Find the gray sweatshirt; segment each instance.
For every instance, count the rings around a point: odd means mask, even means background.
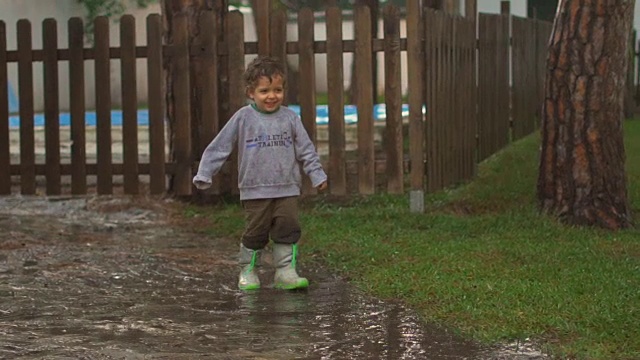
[[[204,151],[193,183],[201,189],[210,187],[214,175],[219,171],[237,143],[238,147],[238,183],[241,200],[288,197],[300,195],[301,181],[300,163],[302,162],[304,173],[308,176],[315,188],[328,179],[323,169],[317,153],[298,115],[290,109],[283,106],[276,112],[268,114],[259,112],[249,104],[237,111]]]

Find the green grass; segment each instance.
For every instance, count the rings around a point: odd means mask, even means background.
[[[331,268],[348,276],[353,283],[382,298],[399,298],[422,313],[425,319],[453,329],[464,335],[488,344],[530,338],[538,342],[542,349],[560,358],[595,359],[639,359],[640,353],[640,229],[636,228],[617,232],[564,226],[553,218],[540,215],[536,210],[535,193],[539,138],[531,135],[481,164],[478,177],[469,184],[428,196],[426,214],[411,214],[406,196],[376,195],[339,204],[320,198],[308,204],[303,214],[303,254],[315,253]],[[625,123],[628,183],[631,204],[638,223],[640,209],[640,120]],[[240,207],[232,204],[212,214],[218,234],[223,227],[228,235],[238,236],[242,230]]]

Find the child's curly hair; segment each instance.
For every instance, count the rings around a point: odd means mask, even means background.
[[[267,77],[271,82],[275,76],[279,76],[283,78],[283,85],[286,81],[285,74],[285,69],[283,63],[277,58],[269,56],[259,56],[251,61],[247,67],[244,76],[244,80],[247,92],[256,87],[261,77]]]

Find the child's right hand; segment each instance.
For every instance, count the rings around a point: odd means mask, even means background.
[[[316,187],[318,189],[316,190],[322,191],[326,190],[328,186],[327,181],[322,182],[321,184]]]

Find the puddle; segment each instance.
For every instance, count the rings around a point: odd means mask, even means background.
[[[348,359],[540,359],[542,354],[513,351],[489,351],[447,332],[423,323],[415,313],[395,303],[381,301],[364,295],[322,269],[301,268],[301,272],[311,280],[308,291],[286,292],[268,287],[274,273],[267,265],[260,271],[265,288],[255,292],[246,293],[235,290],[237,240],[211,239],[172,224],[164,201],[143,201],[125,198],[65,198],[53,199],[10,197],[0,199],[0,230],[4,235],[0,248],[0,359]]]

